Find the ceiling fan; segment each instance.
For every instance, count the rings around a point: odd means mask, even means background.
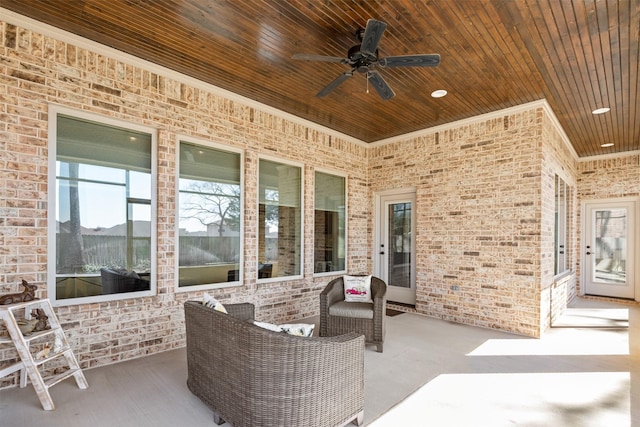
[[[364,74],[381,97],[386,100],[394,97],[395,93],[375,68],[376,67],[386,68],[401,67],[433,67],[440,64],[440,54],[422,54],[394,56],[383,58],[378,58],[378,44],[388,24],[381,21],[369,19],[365,29],[360,29],[355,33],[360,44],[350,48],[347,54],[347,58],[308,54],[295,54],[291,59],[330,62],[335,62],[349,65],[351,69],[338,77],[317,93],[316,97],[324,97],[357,72]]]

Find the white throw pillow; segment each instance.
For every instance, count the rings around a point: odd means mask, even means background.
[[[280,325],[281,329],[285,332],[291,335],[307,337],[312,337],[315,325],[316,324],[309,324],[299,323],[297,324],[286,324]]]
[[[371,293],[371,275],[365,276],[353,276],[345,275],[343,278],[345,297],[345,301],[350,302],[372,302]]]
[[[223,304],[221,303],[216,299],[208,294],[205,293],[202,300],[202,304],[215,310],[227,314],[227,311]]]
[[[254,325],[258,326],[265,329],[276,332],[282,332],[282,328],[280,326],[273,324],[265,322],[253,321]]]
[[[297,324],[289,324],[277,325],[266,322],[253,321],[254,325],[258,326],[265,329],[276,332],[284,332],[288,334],[296,336],[309,337],[313,335],[315,324],[305,324],[301,323]]]

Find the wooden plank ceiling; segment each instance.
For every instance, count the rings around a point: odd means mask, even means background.
[[[1,7],[126,52],[367,142],[372,142],[544,98],[546,98],[580,157],[640,150],[639,62],[640,0],[432,0],[428,1],[398,0],[164,0],[0,0]],[[292,55],[300,53],[345,57],[349,48],[358,44],[355,33],[370,17],[388,23],[379,45],[379,57],[424,53],[440,53],[441,65],[433,68],[377,68],[397,96],[383,101],[373,89],[368,93],[365,75],[356,73],[323,99],[314,95],[350,67],[339,63],[292,60]],[[438,99],[430,97],[432,90],[446,89],[449,95]],[[608,106],[612,111],[594,116],[591,110]],[[613,147],[601,148],[604,143],[613,143]]]

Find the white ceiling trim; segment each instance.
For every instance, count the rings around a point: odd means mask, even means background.
[[[548,103],[545,98],[542,106],[546,113],[550,118],[552,123],[555,127],[557,131],[560,135],[564,143],[569,150],[573,157],[574,161],[579,161],[580,159],[578,155],[561,125],[552,109]]]
[[[382,140],[369,144],[371,147],[384,145],[404,141],[411,139],[466,126],[486,121],[495,119],[525,111],[542,108],[549,117],[554,126],[559,133],[564,143],[570,151],[574,159],[578,162],[579,158],[567,135],[554,114],[546,99],[538,100],[512,107],[507,108],[484,114],[424,129],[410,133]]]
[[[504,109],[499,110],[492,112],[455,121],[405,134],[380,140],[370,144],[372,146],[376,146],[385,145],[419,137],[430,135],[435,133],[475,124],[481,122],[503,117],[503,116],[542,107],[544,99],[535,101]]]
[[[615,159],[632,156],[640,156],[640,149],[635,151],[631,151],[619,153],[615,153],[593,156],[580,158],[579,161],[581,162],[585,162],[601,160]]]

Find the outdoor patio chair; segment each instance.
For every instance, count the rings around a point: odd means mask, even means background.
[[[345,301],[344,281],[342,276],[329,282],[325,289],[320,293],[320,336],[331,336],[340,335],[351,331],[364,334],[367,343],[376,344],[378,352],[383,352],[383,345],[385,333],[386,301],[386,292],[387,286],[384,281],[376,277],[371,277],[371,297],[373,302],[351,302]]]

